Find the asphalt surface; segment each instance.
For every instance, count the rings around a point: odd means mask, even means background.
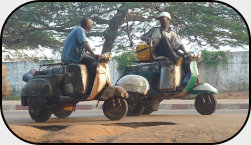
[[[158,115],[194,115],[200,115],[195,109],[194,104],[194,100],[165,100],[160,103],[159,111],[154,111],[151,115],[151,116]],[[2,101],[2,109],[3,115],[5,119],[8,123],[19,123],[23,124],[28,123],[34,123],[34,122],[30,117],[28,111],[28,106],[21,106],[21,102],[19,101]],[[100,118],[107,119],[104,115],[102,109],[103,100],[102,102],[101,100],[97,108],[96,106],[97,102],[98,101],[87,101],[83,102],[79,102],[77,105],[77,111],[72,113],[66,120],[67,123],[67,119],[79,119],[94,118],[98,119]],[[222,114],[240,114],[244,115],[248,113],[249,105],[249,99],[218,99],[217,101],[218,103],[216,112],[212,115],[217,114],[215,115]],[[59,120],[53,115],[52,115],[50,120]],[[60,122],[64,121],[61,118]]]
[[[190,100],[164,100],[160,103],[160,107],[159,110],[194,110],[194,99]],[[249,99],[217,99],[217,109],[249,109]],[[96,107],[97,101],[95,100],[93,101],[83,101],[78,103],[77,106],[77,110],[98,110],[102,109],[103,100],[102,102],[101,100],[97,108]],[[21,106],[21,101],[2,101],[2,110],[27,110],[28,108],[28,106]]]
[[[94,121],[96,121],[105,123],[114,122],[107,119],[104,114],[102,110],[76,110],[78,111],[72,113],[68,118],[64,119],[58,119],[56,116],[52,115],[50,119],[47,122],[50,124],[58,124],[63,123],[69,125],[73,122],[74,125],[79,120],[83,120],[83,123],[79,122],[81,124],[86,123],[85,120],[89,121],[88,122],[88,124],[91,119],[93,119],[93,124],[98,123]],[[163,116],[167,117],[170,116],[172,117],[175,116],[183,117],[185,119],[187,118],[198,117],[204,116],[199,114],[198,114],[196,110],[160,110],[158,111],[154,111],[151,115],[131,116],[126,116],[125,118],[121,119],[121,121],[125,120],[129,120],[139,118],[143,118],[148,119],[146,118],[154,119],[155,121],[154,117]],[[42,124],[46,125],[48,123],[37,123],[31,119],[27,110],[14,110],[10,111],[3,111],[4,120],[9,124],[27,125],[32,124]],[[240,115],[245,116],[249,113],[247,109],[240,109],[238,110],[218,110],[213,114],[205,117],[213,116],[224,117],[224,115]]]

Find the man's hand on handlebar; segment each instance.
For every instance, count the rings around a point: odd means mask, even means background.
[[[99,59],[97,60],[101,60],[105,59],[105,57],[101,55],[97,54],[94,54],[94,58]]]
[[[150,47],[152,43],[152,41],[149,37],[148,39],[147,37],[146,42]]]
[[[99,60],[103,57],[102,56],[98,54],[94,54],[93,57]]]

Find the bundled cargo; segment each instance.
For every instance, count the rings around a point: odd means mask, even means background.
[[[32,79],[35,75],[35,73],[38,71],[36,69],[32,69],[30,70],[23,75],[23,81],[27,82]]]
[[[2,64],[2,97],[5,97],[9,95],[11,90],[10,87],[10,86],[7,80],[6,80],[8,73],[6,66]]]

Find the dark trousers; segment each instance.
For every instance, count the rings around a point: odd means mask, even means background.
[[[164,56],[168,58],[172,61],[176,62],[178,59],[179,58],[174,50],[171,45],[170,40],[169,42],[168,38],[162,37],[159,41],[159,42],[155,48],[155,51],[154,51],[157,57],[158,56]]]
[[[84,53],[80,62],[81,64],[85,64],[88,70],[90,78],[90,84],[88,89],[88,93],[90,93],[93,85],[94,84],[95,76],[96,76],[97,62],[95,58],[88,53]]]

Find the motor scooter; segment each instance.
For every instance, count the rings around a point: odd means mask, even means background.
[[[97,60],[98,63],[96,76],[92,87],[90,81],[89,73],[87,67],[83,64],[65,64],[61,63],[49,64],[44,64],[39,67],[45,68],[43,70],[39,69],[39,71],[29,71],[32,73],[24,75],[23,80],[27,81],[21,92],[21,106],[29,106],[29,112],[30,116],[34,121],[39,122],[45,122],[50,118],[52,114],[59,118],[65,118],[69,116],[73,111],[76,111],[76,104],[81,101],[85,101],[98,100],[97,107],[99,102],[100,101],[104,101],[103,106],[103,111],[106,117],[111,120],[120,120],[127,114],[128,110],[128,105],[125,99],[129,97],[129,96],[125,89],[118,86],[111,86],[110,72],[108,63],[111,59],[111,53],[106,53],[102,55],[100,60]]]
[[[199,80],[199,74],[197,66],[196,57],[190,57],[186,59],[186,55],[181,65],[175,65],[172,61],[168,60],[157,60],[150,62],[142,62],[138,61],[139,64],[126,67],[123,73],[122,77],[117,80],[116,85],[124,88],[128,92],[130,96],[127,100],[129,107],[128,114],[129,116],[133,115],[150,114],[154,111],[158,111],[160,104],[161,100],[176,99],[195,99],[195,107],[198,113],[205,115],[210,115],[215,112],[217,106],[217,102],[213,94],[218,94],[218,90],[211,85],[207,83],[201,83]],[[182,80],[186,80],[185,82]]]

